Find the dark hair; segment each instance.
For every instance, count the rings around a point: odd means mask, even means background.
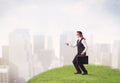
[[[77,33],[79,33],[83,39],[85,39],[81,31],[77,31]]]
[[[80,31],[78,31],[76,32],[82,35],[82,32]]]

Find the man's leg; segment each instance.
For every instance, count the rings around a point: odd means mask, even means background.
[[[83,75],[88,74],[88,72],[84,66],[83,64],[79,64],[80,67],[83,72],[84,72]]]
[[[79,67],[78,60],[77,54],[73,60],[73,63],[75,68],[77,71],[77,73],[81,73],[81,71]]]

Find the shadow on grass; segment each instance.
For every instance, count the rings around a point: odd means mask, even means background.
[[[92,74],[83,75],[81,74],[73,74],[76,75],[87,76],[98,76],[94,74]]]
[[[88,74],[88,76],[97,76],[94,74]]]

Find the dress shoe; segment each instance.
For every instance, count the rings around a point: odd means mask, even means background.
[[[85,72],[81,75],[88,75],[88,72]]]
[[[76,74],[81,74],[81,72],[75,72],[77,73],[73,73]]]

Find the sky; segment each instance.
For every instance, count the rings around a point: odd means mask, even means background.
[[[0,0],[0,45],[4,45],[8,43],[8,38],[9,32],[13,31],[15,29],[29,29],[34,33],[48,33],[52,34],[64,32],[64,31],[69,30],[74,31],[79,30],[83,31],[84,35],[87,37],[91,35],[94,37],[94,41],[97,43],[111,43],[115,40],[120,40],[120,0]]]

